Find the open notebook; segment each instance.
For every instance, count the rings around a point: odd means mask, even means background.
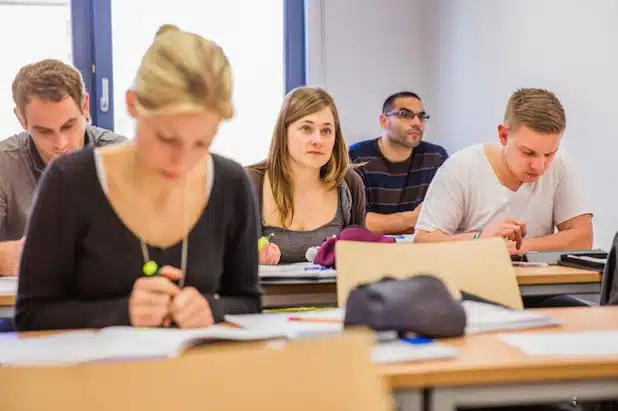
[[[336,278],[337,274],[335,270],[311,263],[307,262],[308,263],[301,263],[281,265],[260,265],[258,273],[261,280],[295,279],[323,279]]]
[[[20,338],[15,334],[0,334],[0,364],[9,365],[43,365],[72,364],[97,361],[147,359],[179,356],[185,349],[198,344],[219,341],[241,341],[264,340],[280,338],[285,336],[285,330],[281,327],[243,329],[217,325],[206,328],[190,330],[170,329],[146,329],[130,327],[110,327],[95,331],[72,331],[55,335],[27,338]]]

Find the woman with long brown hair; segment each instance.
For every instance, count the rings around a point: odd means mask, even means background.
[[[342,134],[338,113],[333,100],[327,92],[319,88],[301,87],[291,91],[286,97],[277,120],[267,161],[247,167],[249,174],[255,186],[261,219],[262,235],[272,240],[260,250],[260,264],[294,263],[306,261],[305,255],[308,248],[319,245],[327,238],[337,234],[348,225],[364,225],[365,209],[365,196],[362,178],[350,167],[347,147]]]

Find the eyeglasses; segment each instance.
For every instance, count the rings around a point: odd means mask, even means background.
[[[430,119],[430,116],[424,111],[417,113],[407,110],[399,110],[395,111],[384,113],[385,116],[394,116],[402,120],[414,120],[417,116],[420,121],[425,121]]]

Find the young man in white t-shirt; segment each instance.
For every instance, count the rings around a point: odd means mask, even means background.
[[[518,89],[509,99],[503,123],[498,126],[499,142],[476,145],[462,150],[451,156],[438,171],[429,188],[416,227],[415,242],[433,242],[467,240],[478,238],[504,237],[511,255],[532,251],[549,250],[590,249],[593,241],[592,217],[567,155],[559,147],[566,124],[565,112],[559,100],[550,91],[539,89]]]

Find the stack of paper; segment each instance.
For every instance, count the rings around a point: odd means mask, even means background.
[[[519,349],[526,354],[531,355],[560,356],[614,356],[618,355],[618,331],[587,331],[583,332],[561,332],[525,334],[508,334],[500,335],[499,338],[505,343]]]
[[[17,292],[18,277],[4,277],[0,276],[0,295],[15,295]]]
[[[336,272],[335,270],[311,263],[307,262],[308,263],[301,263],[282,265],[259,265],[259,275],[260,279],[317,279],[336,278]]]
[[[444,343],[434,342],[416,345],[400,340],[393,340],[395,341],[381,342],[375,346],[372,353],[373,361],[379,363],[396,363],[439,359],[454,358],[457,354],[457,350],[453,347]]]
[[[206,341],[227,340],[264,340],[284,337],[286,330],[273,328],[267,329],[242,329],[216,325],[207,328],[191,330],[169,329],[143,329],[131,327],[115,327],[105,328],[99,331],[77,331],[43,337],[19,338],[14,334],[0,334],[0,364],[15,365],[38,365],[76,363],[106,360],[116,360],[169,357],[178,355],[186,348]]]
[[[556,320],[548,315],[530,311],[508,309],[499,306],[473,301],[464,301],[463,305],[466,312],[467,320],[466,335],[495,331],[517,329],[522,329],[546,327],[561,324]]]

